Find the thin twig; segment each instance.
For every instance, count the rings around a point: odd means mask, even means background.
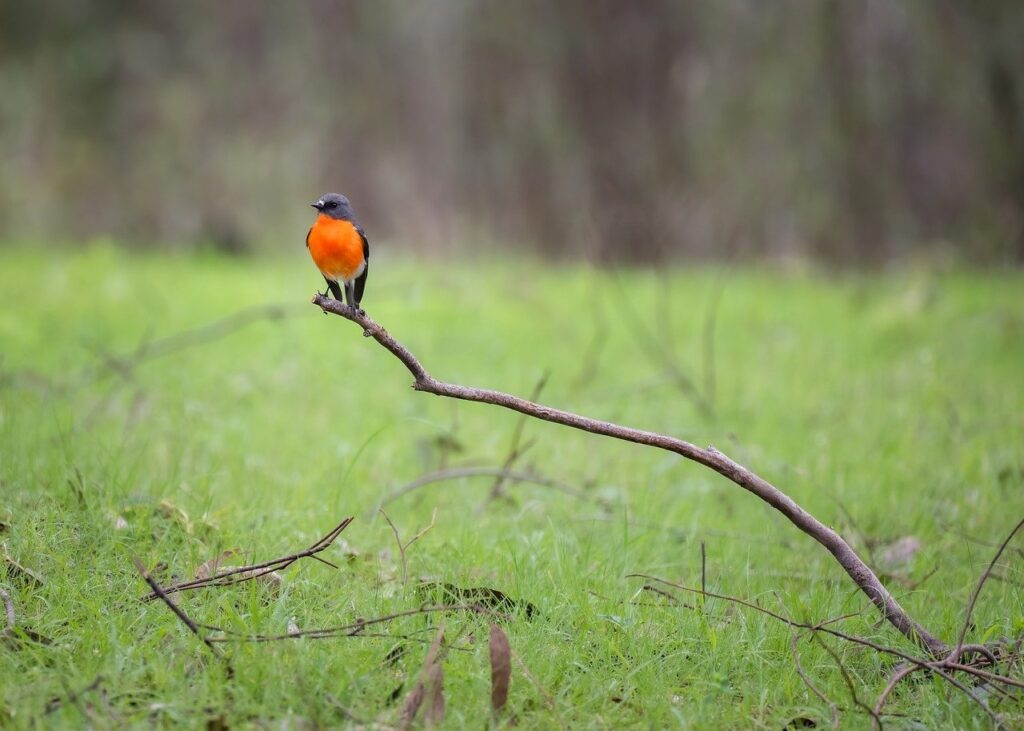
[[[798,674],[806,686],[821,700],[829,706],[831,714],[833,727],[838,729],[840,717],[837,704],[814,684],[807,675],[804,670],[801,663],[798,647],[799,640],[802,639],[802,634],[794,632],[791,638],[790,644],[795,666]]]
[[[253,580],[272,572],[284,570],[300,559],[310,557],[335,568],[337,567],[316,555],[329,547],[340,534],[355,519],[349,516],[322,538],[303,551],[262,563],[228,569],[205,578],[198,578],[161,588],[164,593],[169,594],[203,588],[210,586],[222,586],[238,584]],[[159,596],[154,592],[141,598],[142,601],[151,601]]]
[[[339,302],[317,295],[312,302],[324,311],[338,315],[360,326],[366,336],[371,337],[402,362],[413,377],[415,390],[440,396],[494,405],[575,429],[668,451],[708,467],[754,495],[781,513],[795,526],[828,550],[856,584],[882,612],[884,616],[897,630],[937,658],[949,653],[948,645],[930,633],[904,610],[869,567],[839,534],[819,521],[779,489],[713,447],[700,448],[689,442],[658,433],[630,428],[542,405],[498,391],[463,386],[439,381],[433,377],[410,351],[364,313]]]
[[[136,568],[157,597],[161,599],[167,606],[188,628],[195,636],[201,640],[214,656],[220,659],[225,659],[209,638],[201,632],[199,626],[181,609],[171,599],[159,584],[154,580],[138,557],[133,557],[133,562]],[[227,665],[229,676],[233,676],[233,670],[229,662]]]
[[[393,533],[399,550],[402,569],[403,586],[407,584],[408,578],[406,552],[409,547],[434,527],[438,508],[434,508],[431,520],[429,524],[414,535],[407,543],[403,544],[397,527],[386,512],[381,507],[379,511],[383,516],[391,528]]]
[[[900,682],[910,675],[922,669],[918,666],[907,663],[900,665],[892,675],[888,683],[885,688],[879,696],[874,707],[874,712],[877,717],[882,714],[884,705],[889,696]]]
[[[465,611],[492,616],[505,616],[479,604],[451,604],[420,607],[370,619],[361,619],[353,623],[335,627],[312,629],[275,635],[241,635],[233,632],[227,637],[210,637],[209,642],[217,644],[236,642],[249,642],[258,643],[302,639],[325,639],[339,637],[363,635],[364,628],[410,616],[436,613]],[[199,625],[212,631],[227,632],[225,629],[208,625]]]
[[[839,654],[826,643],[817,633],[812,631],[811,635],[832,658],[839,670],[849,691],[853,703],[871,716],[874,728],[881,730],[883,726],[881,719],[872,707],[861,701],[858,695],[854,684]]]
[[[985,571],[981,575],[976,586],[969,599],[962,628],[959,634],[956,646],[950,655],[950,661],[958,661],[961,655],[966,635],[970,626],[974,608],[985,583],[991,574],[996,564],[1008,545],[1024,525],[1024,519],[1021,519],[1013,528],[999,547]]]

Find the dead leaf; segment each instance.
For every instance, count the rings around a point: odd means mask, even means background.
[[[442,660],[436,660],[427,672],[426,685],[426,699],[425,720],[428,725],[437,725],[443,721],[445,714],[445,702],[443,686],[443,664]]]
[[[218,556],[207,561],[202,564],[195,570],[195,579],[207,579],[215,575],[221,566],[230,558],[241,555],[241,549],[228,549]]]
[[[507,703],[511,677],[511,651],[509,642],[506,634],[498,625],[492,623],[490,628],[489,647],[491,670],[491,705],[495,713],[500,712]]]
[[[425,694],[425,688],[421,683],[417,683],[404,702],[401,713],[402,728],[406,729],[410,728],[422,702]]]
[[[441,625],[429,649],[420,672],[419,680],[407,697],[400,716],[403,729],[407,729],[411,727],[416,715],[426,696],[426,683],[436,674],[434,667],[439,665],[444,661],[440,656],[441,647],[444,637],[444,625]],[[441,702],[441,714],[443,719],[443,696]],[[435,687],[440,687],[440,679]]]

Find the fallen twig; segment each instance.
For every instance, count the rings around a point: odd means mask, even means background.
[[[799,633],[794,632],[791,638],[790,644],[796,670],[801,679],[810,691],[829,706],[831,714],[833,727],[838,729],[839,725],[839,712],[837,704],[813,683],[803,669],[798,648],[798,644],[803,635]]]
[[[872,719],[874,728],[878,729],[882,729],[882,723],[879,716],[872,707],[861,701],[856,691],[856,688],[839,654],[824,641],[816,632],[812,631],[811,635],[820,645],[833,660],[838,668],[847,687],[854,705],[864,710]]]
[[[225,637],[208,637],[211,643],[220,644],[234,642],[250,642],[257,643],[303,639],[326,639],[335,637],[364,636],[363,630],[367,627],[410,616],[438,613],[464,611],[493,616],[497,613],[486,607],[476,604],[450,604],[420,607],[370,619],[360,619],[350,624],[326,628],[302,630],[279,635],[242,634],[212,625],[200,624],[199,626],[208,630],[225,633]],[[408,639],[407,635],[401,638]]]
[[[160,585],[152,577],[138,557],[133,557],[133,562],[136,568],[157,597],[167,606],[210,651],[218,659],[225,660],[229,678],[235,674],[231,665],[207,636],[200,631],[200,627],[179,607],[175,604]]]
[[[414,379],[413,389],[445,397],[489,404],[512,410],[546,421],[592,433],[668,451],[710,468],[751,493],[784,515],[793,524],[828,550],[856,584],[882,612],[884,617],[900,632],[936,657],[948,655],[949,646],[929,632],[906,612],[870,568],[839,534],[819,521],[778,488],[712,447],[702,448],[683,440],[653,432],[630,428],[542,405],[498,391],[464,386],[439,381],[430,374],[413,354],[366,314],[339,302],[317,295],[312,302],[324,311],[338,315],[359,325],[366,336],[371,337],[403,363]]]
[[[329,547],[354,518],[349,516],[322,538],[303,551],[262,563],[229,569],[204,578],[199,578],[182,582],[166,587],[162,587],[162,591],[167,594],[198,589],[210,586],[221,586],[238,584],[253,580],[272,572],[284,570],[300,559],[308,557],[313,558],[334,568],[338,567],[316,555]],[[143,601],[151,601],[159,596],[155,590],[140,599]]]

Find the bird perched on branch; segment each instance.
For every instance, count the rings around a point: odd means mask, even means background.
[[[365,232],[356,220],[349,201],[344,195],[329,192],[310,205],[319,211],[315,222],[306,237],[306,245],[314,262],[326,281],[328,290],[323,293],[325,297],[332,292],[336,300],[344,302],[342,295],[343,286],[349,306],[361,312],[360,303],[365,287],[368,271],[369,247]]]

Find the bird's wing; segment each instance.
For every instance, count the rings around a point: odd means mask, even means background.
[[[362,227],[358,224],[354,224],[356,230],[359,234],[362,240],[364,263],[363,271],[360,276],[356,279],[354,291],[355,295],[355,299],[357,303],[361,302],[368,274],[369,260],[369,247],[368,240]]]
[[[354,223],[354,227],[359,234],[362,240],[362,243],[364,259],[368,265],[369,255],[369,246],[367,237],[363,228],[358,223]]]

